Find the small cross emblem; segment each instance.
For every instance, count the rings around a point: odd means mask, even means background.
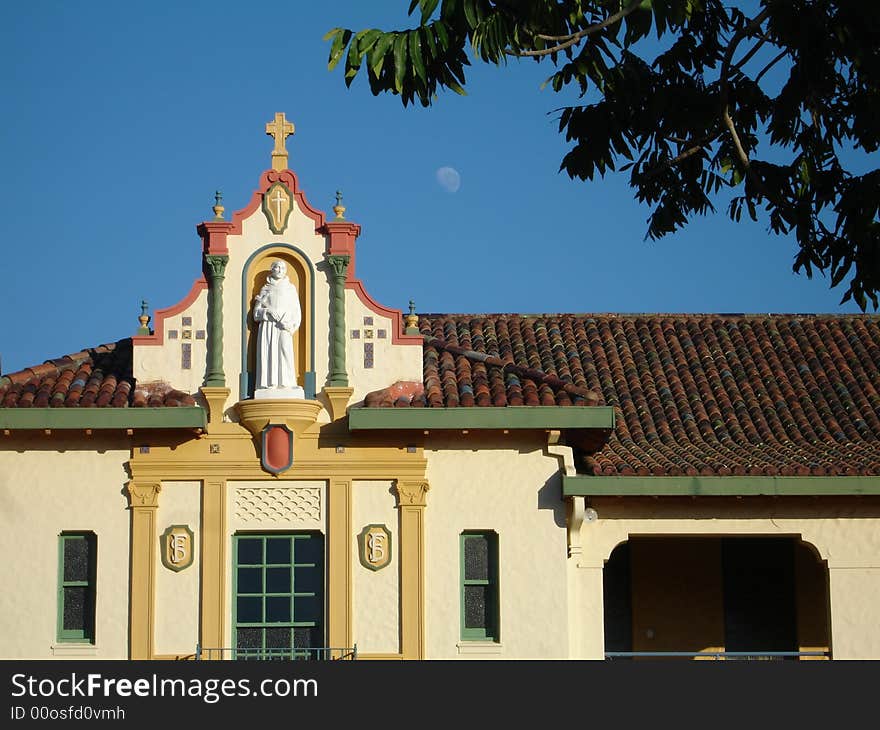
[[[266,191],[263,201],[263,209],[273,233],[278,234],[282,233],[286,227],[292,206],[292,197],[286,186],[280,182],[276,182]]]

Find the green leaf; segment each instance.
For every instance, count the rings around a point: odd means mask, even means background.
[[[382,31],[375,29],[370,29],[359,33],[360,37],[357,41],[358,51],[360,55],[365,56],[371,49],[376,42],[378,38],[382,35]]]
[[[357,50],[357,43],[353,41],[349,46],[349,50],[346,59],[346,66],[345,81],[347,86],[350,86],[351,82],[358,72],[361,64],[361,56]]]
[[[437,32],[437,39],[441,49],[445,52],[449,46],[449,42],[448,31],[445,23],[439,20],[434,26]]]
[[[403,92],[403,82],[406,70],[407,36],[405,33],[397,33],[393,43],[394,61],[394,74],[395,88],[398,93]]]
[[[370,53],[370,67],[374,75],[378,77],[380,74],[387,56],[389,49],[393,43],[395,37],[395,33],[383,33],[377,40]]]
[[[467,94],[463,87],[454,80],[450,79],[446,82],[446,86],[452,90],[456,93],[462,96],[466,96]]]
[[[336,28],[323,37],[327,41],[330,37],[334,38],[332,43],[328,61],[328,70],[333,70],[341,59],[345,48],[353,33],[349,30],[340,28]]]
[[[422,55],[420,35],[418,30],[414,30],[409,33],[408,47],[409,51],[409,55],[413,65],[416,74],[423,83],[426,83],[426,78],[425,67]]]
[[[436,8],[439,0],[421,0],[421,24],[425,25],[427,21],[431,16]]]
[[[431,26],[426,26],[423,30],[428,49],[428,61],[431,62],[436,58],[437,52],[434,38],[433,27]]]
[[[465,0],[463,2],[465,18],[469,27],[472,29],[477,28],[478,22],[476,4],[476,0]]]

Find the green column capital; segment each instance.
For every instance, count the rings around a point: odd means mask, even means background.
[[[350,260],[350,255],[335,254],[327,256],[327,260],[332,269],[334,279],[340,278],[345,276]]]
[[[210,279],[215,280],[224,278],[225,273],[225,269],[229,259],[228,255],[212,254],[206,254],[204,257],[208,274]]]

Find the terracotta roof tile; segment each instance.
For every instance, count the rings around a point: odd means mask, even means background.
[[[467,407],[609,405],[615,408],[618,423],[608,443],[596,453],[584,455],[582,469],[595,475],[752,475],[761,476],[880,475],[880,319],[874,316],[658,314],[650,315],[489,314],[460,315],[422,314],[424,392],[410,397],[383,397],[381,390],[365,398],[365,406]]]
[[[50,360],[36,366],[0,376],[0,407],[8,408],[81,407],[114,408],[146,406],[158,407],[193,406],[197,403],[191,395],[175,390],[166,384],[152,384],[149,404],[146,398],[138,399],[132,372],[132,340],[129,338]]]

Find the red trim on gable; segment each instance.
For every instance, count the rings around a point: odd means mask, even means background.
[[[350,279],[345,284],[345,288],[353,290],[364,305],[369,309],[380,316],[389,317],[392,321],[392,344],[423,346],[423,335],[409,335],[403,334],[403,316],[401,310],[388,308],[377,303],[366,291],[361,281],[357,279]]]
[[[348,264],[346,277],[347,281],[354,280],[355,274],[355,258],[356,240],[361,231],[360,225],[342,220],[334,220],[326,223],[321,231],[328,237],[327,242],[326,255],[348,255],[350,259]]]
[[[176,315],[191,305],[202,291],[208,288],[208,281],[203,276],[194,282],[190,291],[186,297],[177,304],[167,308],[156,311],[154,319],[154,334],[148,335],[132,336],[132,342],[134,346],[149,346],[162,345],[164,341],[164,322],[166,318]]]
[[[204,251],[211,254],[227,254],[226,239],[227,235],[241,235],[243,220],[249,217],[261,207],[262,198],[271,185],[280,181],[287,185],[301,210],[314,222],[316,232],[321,233],[325,225],[325,214],[311,206],[306,199],[294,172],[288,169],[279,171],[269,169],[263,172],[260,178],[259,187],[255,190],[249,203],[243,208],[234,212],[231,221],[207,221],[198,225],[197,230],[202,238]]]

